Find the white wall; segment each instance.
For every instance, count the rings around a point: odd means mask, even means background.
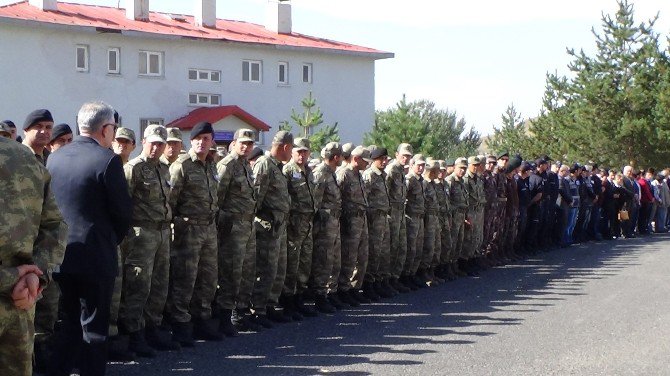
[[[323,112],[326,125],[338,121],[343,142],[361,142],[364,133],[370,130],[374,121],[374,59],[304,51],[280,51],[271,46],[253,46],[205,41],[155,39],[125,36],[119,34],[65,31],[61,28],[41,28],[18,26],[0,23],[0,75],[4,81],[0,93],[0,119],[12,119],[20,128],[27,113],[37,108],[51,109],[57,123],[64,121],[74,126],[77,110],[84,101],[102,100],[114,106],[122,116],[122,124],[139,132],[139,118],[163,118],[167,123],[184,115],[196,108],[188,106],[188,93],[193,92],[220,94],[222,105],[237,105],[273,127],[265,139],[269,141],[282,120],[290,120],[291,108],[301,112],[300,102],[311,90]],[[140,49],[165,52],[164,77],[150,78],[138,76]],[[242,63],[244,59],[263,60],[263,83],[242,82]],[[188,81],[188,68],[221,70],[221,83]],[[89,45],[89,73],[77,72],[75,68],[75,48],[77,44]],[[120,47],[120,75],[107,75],[107,50],[111,47]],[[278,61],[289,61],[289,86],[277,85]],[[313,84],[302,83],[302,62],[313,63]]]

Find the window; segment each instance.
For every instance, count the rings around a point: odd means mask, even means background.
[[[278,67],[278,83],[281,84],[287,85],[289,83],[288,76],[288,62],[279,62]]]
[[[252,82],[261,82],[262,78],[261,73],[262,61],[254,61],[244,60],[242,66],[243,71],[242,76],[243,81]]]
[[[219,106],[221,103],[221,96],[218,94],[194,93],[189,93],[189,105],[198,106]]]
[[[89,47],[86,45],[76,45],[76,70],[82,72],[89,72]]]
[[[189,80],[197,81],[201,81],[220,82],[221,72],[217,71],[200,69],[189,69],[188,74]]]
[[[108,51],[108,73],[113,74],[120,74],[120,49],[118,48],[109,48]]]
[[[163,52],[139,51],[139,74],[147,76],[163,76]]]
[[[310,63],[305,63],[304,62],[302,71],[303,81],[305,83],[312,83],[312,64]]]
[[[141,118],[140,121],[140,134],[142,138],[144,134],[144,132],[149,125],[164,125],[164,119],[160,118]]]

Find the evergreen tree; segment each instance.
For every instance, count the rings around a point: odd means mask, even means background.
[[[311,92],[300,102],[303,109],[303,113],[298,113],[292,108],[291,120],[301,128],[300,134],[295,137],[305,137],[309,138],[311,147],[313,153],[319,154],[321,150],[330,141],[340,142],[338,123],[331,125],[326,125],[319,127],[324,123],[322,110],[316,105],[316,101]],[[288,121],[284,121],[280,123],[280,130],[292,131],[292,126]]]
[[[530,138],[526,123],[516,109],[512,103],[501,116],[501,123],[500,127],[494,126],[494,133],[486,142],[489,149],[493,152],[497,154],[502,152],[519,153],[523,156],[530,157],[529,142]]]

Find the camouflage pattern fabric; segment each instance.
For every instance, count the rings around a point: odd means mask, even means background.
[[[361,289],[368,262],[368,229],[366,213],[367,209],[367,198],[360,173],[350,166],[340,169],[336,173],[338,185],[341,189],[342,201],[342,214],[340,219],[341,233],[341,266],[338,283],[340,291],[347,291],[352,288]]]
[[[407,200],[405,208],[406,216],[407,236],[407,249],[403,275],[412,275],[416,273],[415,265],[418,269],[418,261],[421,257],[423,248],[424,234],[425,196],[424,195],[423,178],[411,172],[406,176],[407,192]]]
[[[386,278],[390,277],[390,226],[389,221],[390,203],[388,189],[386,181],[386,173],[372,164],[362,175],[364,185],[368,199],[369,208],[367,213],[368,227],[369,252],[368,259],[367,275],[365,276],[366,282],[371,282],[380,281]]]

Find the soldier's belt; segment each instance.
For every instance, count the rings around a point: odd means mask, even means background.
[[[209,225],[213,223],[213,218],[209,219],[199,219],[187,217],[175,217],[173,222],[181,221],[187,224],[194,225],[198,225],[202,226],[205,225]]]
[[[507,202],[507,198],[505,197],[499,197],[498,200],[500,202]]]
[[[251,221],[255,218],[255,214],[253,213],[235,213],[227,211],[222,211],[221,213],[226,216],[234,218],[239,220],[246,221]]]
[[[133,221],[132,226],[135,227],[141,227],[146,229],[155,230],[165,230],[170,228],[170,223],[168,222],[163,222],[141,221]]]

